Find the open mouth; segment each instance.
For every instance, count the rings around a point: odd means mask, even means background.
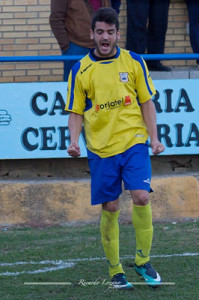
[[[107,49],[109,47],[109,43],[107,42],[102,42],[101,44],[103,49]]]

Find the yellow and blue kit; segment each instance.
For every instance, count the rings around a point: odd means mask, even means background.
[[[92,54],[92,51],[72,67],[68,82],[68,89],[66,109],[67,111],[79,114],[84,115],[84,126],[86,137],[87,149],[103,158],[122,153],[134,145],[140,143],[144,144],[148,138],[148,133],[142,118],[140,107],[140,103],[148,101],[155,93],[155,89],[151,78],[145,63],[141,56],[135,53],[117,47],[117,52],[114,58],[107,59],[98,61]]]
[[[84,123],[88,152],[88,160],[91,173],[91,204],[94,205],[117,200],[122,192],[122,180],[126,189],[131,190],[145,190],[150,192],[151,174],[151,170],[150,159],[148,151],[148,133],[141,114],[140,104],[144,103],[150,99],[155,93],[155,89],[145,63],[140,55],[118,48],[115,56],[111,58],[98,60],[92,51],[73,67],[69,77],[66,110],[79,114],[84,115]],[[100,225],[102,238],[102,243],[109,265],[109,273],[111,278],[118,274],[124,273],[119,257],[119,227],[118,223],[119,211],[111,212],[102,208],[102,213]],[[132,219],[136,234],[136,253],[135,262],[137,266],[143,265],[149,261],[149,257],[153,233],[151,206],[149,203],[145,206],[133,205],[133,210]]]

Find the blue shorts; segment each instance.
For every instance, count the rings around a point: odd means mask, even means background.
[[[88,150],[88,160],[89,166],[91,173],[91,204],[94,205],[116,200],[120,196],[122,192],[122,182],[124,182],[124,186],[126,190],[145,190],[149,192],[152,191],[150,187],[151,177],[151,162],[148,150],[148,142],[145,144],[137,144],[133,146],[127,150],[123,153],[113,156],[105,158],[102,158]]]

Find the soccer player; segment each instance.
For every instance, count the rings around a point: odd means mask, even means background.
[[[119,256],[119,229],[118,220],[120,211],[119,204],[119,197],[122,192],[121,184],[123,180],[125,188],[129,190],[133,201],[133,209],[132,218],[136,236],[136,246],[135,271],[142,276],[149,285],[160,285],[161,278],[151,265],[149,256],[152,242],[153,231],[151,207],[149,201],[151,174],[150,158],[148,151],[148,133],[153,154],[159,154],[164,150],[164,146],[159,142],[157,135],[156,117],[154,105],[151,98],[155,93],[155,89],[145,63],[141,56],[118,47],[117,42],[120,37],[118,15],[112,8],[100,8],[95,14],[92,21],[90,35],[95,44],[95,49],[74,65],[69,76],[66,110],[70,112],[69,120],[70,144],[67,151],[70,156],[76,157],[81,154],[78,142],[83,123],[85,131],[88,155],[88,160],[91,173],[91,205],[102,204],[101,224],[100,222],[102,243],[109,265],[109,273],[112,280],[112,287],[120,289],[133,289],[132,284],[127,281]]]

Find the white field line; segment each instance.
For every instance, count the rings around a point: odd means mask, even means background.
[[[64,269],[72,267],[76,264],[72,262],[63,262],[59,264],[56,263],[55,265],[57,266],[53,267],[48,267],[31,271],[25,271],[15,272],[11,272],[5,271],[7,272],[0,273],[0,276],[17,276],[23,274],[36,274],[50,272]],[[18,265],[37,265],[41,263],[42,262],[35,263],[37,262],[18,262],[20,263],[7,264],[7,265],[11,266]],[[53,262],[47,261],[46,264],[53,264]],[[0,264],[0,266],[5,266],[6,264]],[[42,264],[45,264],[43,261]]]
[[[69,268],[75,266],[75,263],[79,262],[90,261],[97,261],[106,260],[106,258],[104,257],[95,257],[93,258],[83,258],[75,259],[61,260],[53,261],[49,260],[37,262],[30,261],[28,262],[23,261],[19,262],[7,263],[0,263],[0,267],[18,266],[27,265],[54,265],[51,267],[46,267],[44,268],[31,271],[10,272],[6,271],[7,272],[0,273],[0,276],[17,276],[23,274],[36,274],[43,273],[60,270],[67,268]],[[199,256],[199,253],[183,253],[179,254],[159,255],[152,255],[151,258],[163,258],[180,257]],[[122,257],[121,256],[121,260],[126,259],[132,259],[135,257],[133,256],[127,255]]]
[[[195,256],[199,256],[199,253],[183,253],[181,254],[177,254],[161,255],[152,255],[149,257],[154,258],[161,258],[178,257]],[[91,261],[106,260],[106,258],[104,257],[97,257],[93,258],[87,258],[73,259],[69,259],[65,261],[72,262],[78,262],[87,261]],[[131,259],[135,258],[134,256],[130,255],[127,255],[120,257],[121,260],[126,259]],[[1,267],[1,263],[0,265]]]

